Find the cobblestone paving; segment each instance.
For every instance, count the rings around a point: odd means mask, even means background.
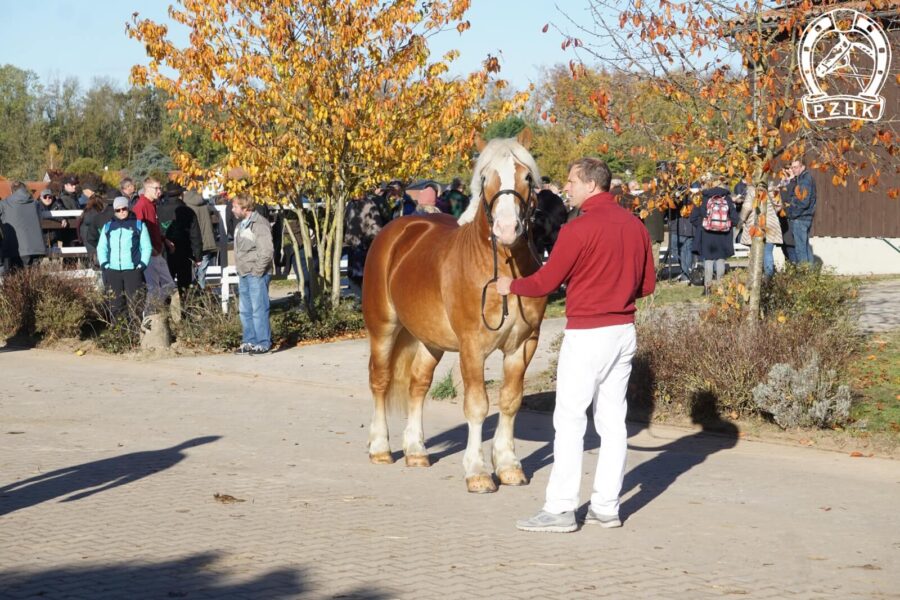
[[[295,349],[264,357],[205,357],[151,361],[81,357],[37,350],[0,352],[0,598],[734,598],[900,598],[900,465],[893,461],[751,442],[671,428],[633,429],[625,485],[622,530],[587,528],[566,536],[516,532],[513,521],[539,508],[549,472],[551,425],[549,415],[524,413],[517,424],[518,450],[533,483],[483,496],[466,494],[461,464],[465,433],[459,404],[430,402],[426,409],[426,432],[435,463],[430,469],[369,465],[365,447],[370,406],[365,383],[364,340]],[[395,450],[400,436],[398,419],[392,429]]]

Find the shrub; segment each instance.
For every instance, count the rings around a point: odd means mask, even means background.
[[[182,319],[174,328],[174,333],[177,340],[187,347],[205,350],[223,351],[240,346],[242,337],[242,331],[239,316],[235,306],[227,314],[222,312],[219,299],[213,294],[199,290],[191,290],[184,300],[182,307]]]
[[[332,308],[329,301],[325,300],[316,305],[316,319],[311,319],[302,306],[296,305],[272,314],[273,342],[281,345],[285,344],[290,345],[306,340],[323,340],[362,332],[365,326],[362,315],[358,309],[355,301],[349,300],[342,301],[338,307]]]
[[[821,368],[818,354],[813,354],[808,363],[798,369],[784,363],[775,364],[770,371],[766,382],[757,385],[753,391],[753,399],[759,409],[772,415],[775,422],[784,429],[799,427],[815,427],[826,428],[845,424],[850,418],[851,398],[849,385],[836,385],[836,370],[826,370]]]
[[[79,336],[87,325],[96,318],[101,309],[103,297],[93,280],[73,277],[60,263],[46,263],[15,271],[5,276],[0,284],[0,333],[48,340]]]
[[[845,376],[849,363],[861,347],[862,337],[855,328],[855,285],[824,271],[797,268],[780,279],[774,278],[764,285],[763,293],[768,302],[765,316],[757,323],[748,323],[744,318],[745,289],[740,275],[727,278],[712,297],[709,309],[699,315],[669,310],[644,311],[637,316],[638,349],[629,386],[630,410],[634,418],[648,418],[656,411],[685,415],[690,410],[693,399],[703,395],[715,397],[720,412],[742,415],[768,413],[754,398],[754,390],[769,379],[774,365],[782,364],[801,373],[808,373],[809,365],[816,363],[819,375],[815,398],[808,406],[827,398],[824,404],[818,403],[812,413],[822,416],[816,422],[836,422],[843,418],[837,402],[844,392],[833,392],[834,384]],[[775,370],[777,383],[783,387],[785,366]],[[824,290],[821,298],[816,297],[817,286]]]

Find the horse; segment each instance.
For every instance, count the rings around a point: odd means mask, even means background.
[[[537,195],[537,202],[533,218],[533,224],[534,230],[532,236],[535,248],[539,257],[543,256],[545,252],[549,254],[555,245],[561,227],[568,221],[568,211],[562,199],[550,190],[542,190]]]
[[[468,439],[463,459],[467,489],[473,493],[491,493],[498,489],[482,451],[482,426],[490,407],[483,374],[486,357],[499,348],[503,354],[503,381],[499,401],[499,417],[491,454],[493,469],[502,485],[524,485],[528,482],[514,448],[514,421],[522,402],[524,375],[535,351],[547,299],[509,296],[512,311],[491,285],[500,274],[519,278],[534,273],[541,266],[529,243],[530,224],[536,201],[534,186],[540,179],[537,165],[527,149],[531,133],[526,131],[515,139],[475,140],[479,153],[471,183],[472,201],[458,221],[449,215],[408,216],[393,221],[380,232],[370,248],[364,269],[362,307],[370,343],[369,382],[374,404],[368,446],[370,461],[377,464],[392,464],[386,415],[388,405],[406,405],[407,421],[402,444],[406,466],[427,467],[431,464],[423,433],[423,405],[437,365],[445,352],[458,352],[464,389],[464,413],[468,426]]]

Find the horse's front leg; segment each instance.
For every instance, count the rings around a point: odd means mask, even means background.
[[[460,366],[464,384],[464,411],[468,426],[468,439],[463,461],[468,491],[474,493],[494,493],[497,489],[489,469],[485,466],[482,444],[483,423],[487,415],[489,406],[484,377],[484,357],[478,348],[468,349],[464,347],[460,349]]]
[[[527,340],[513,352],[504,355],[504,377],[500,394],[498,427],[494,437],[492,455],[495,471],[502,485],[524,485],[528,483],[520,462],[515,453],[514,426],[516,416],[521,406],[523,395],[524,374],[537,346],[537,335]]]

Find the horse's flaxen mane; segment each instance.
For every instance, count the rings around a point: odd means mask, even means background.
[[[482,179],[491,168],[496,169],[502,168],[504,160],[510,158],[528,168],[532,176],[532,181],[536,183],[540,181],[540,174],[536,162],[529,152],[515,138],[507,139],[495,138],[488,143],[481,152],[476,162],[470,187],[471,197],[468,208],[458,219],[458,224],[463,225],[473,221],[481,205]]]

